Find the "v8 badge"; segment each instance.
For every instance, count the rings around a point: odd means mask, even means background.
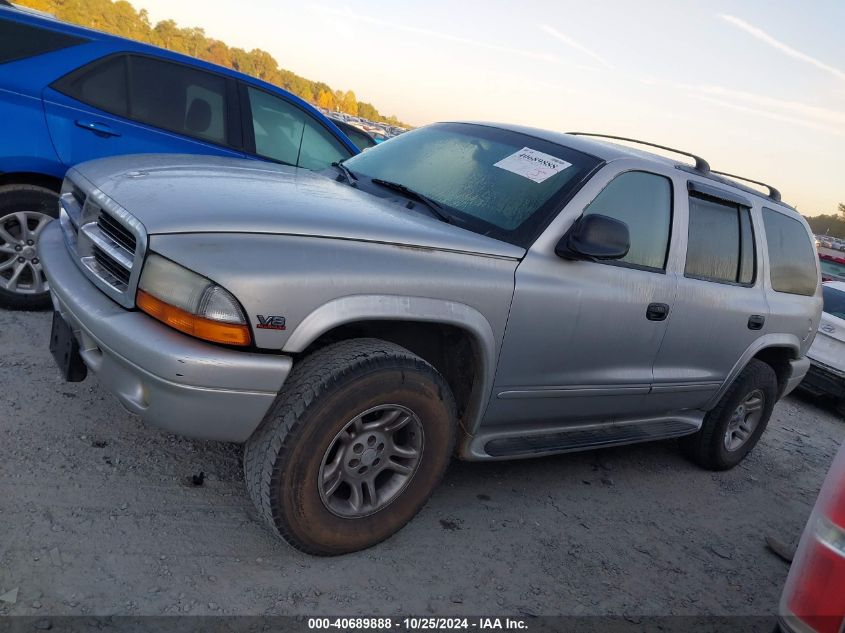
[[[269,316],[257,315],[258,321],[256,328],[261,329],[286,330],[286,319],[282,316]]]

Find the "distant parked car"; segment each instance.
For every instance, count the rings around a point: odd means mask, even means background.
[[[845,628],[845,445],[839,449],[818,497],[816,504],[806,526],[788,576],[780,604],[780,627],[783,633],[841,633]]]
[[[377,142],[372,136],[358,127],[342,120],[330,117],[333,123],[350,138],[361,151],[375,146]]]
[[[834,241],[832,237],[826,235],[824,236],[819,236],[818,239],[819,245],[825,248],[833,248]]]
[[[823,254],[819,254],[820,268],[823,281],[845,281],[845,258]]]
[[[823,311],[817,335],[807,355],[811,362],[811,366],[804,380],[801,384],[802,389],[815,395],[829,395],[839,400],[839,410],[845,415],[845,281],[832,281],[823,283]]]
[[[0,227],[0,307],[34,309],[50,305],[47,284],[35,246],[43,227],[58,214],[58,193],[66,170],[76,163],[109,155],[154,152],[203,154],[262,159],[317,170],[358,153],[358,147],[316,109],[290,93],[237,72],[145,44],[70,25],[36,13],[0,6]]]

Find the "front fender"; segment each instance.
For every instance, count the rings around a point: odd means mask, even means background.
[[[296,327],[287,340],[281,351],[288,353],[297,353],[305,351],[311,343],[327,332],[340,326],[356,322],[377,320],[430,322],[454,326],[462,329],[471,335],[474,346],[481,358],[479,370],[479,387],[476,392],[477,402],[473,402],[470,415],[466,421],[467,430],[472,434],[478,428],[488,399],[492,391],[497,352],[496,338],[489,322],[478,310],[459,302],[422,297],[368,294],[341,297],[325,303],[306,316]]]

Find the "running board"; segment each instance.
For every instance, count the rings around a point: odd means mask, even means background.
[[[579,451],[612,446],[638,443],[679,437],[696,432],[700,427],[705,413],[701,411],[686,411],[669,416],[614,422],[600,422],[537,427],[530,425],[509,425],[505,427],[482,428],[466,447],[464,458],[472,460],[509,459]]]

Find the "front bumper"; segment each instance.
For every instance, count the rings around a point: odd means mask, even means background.
[[[811,366],[802,385],[803,389],[815,395],[828,395],[838,399],[845,399],[845,372],[836,369],[814,360],[811,360]]]
[[[213,440],[244,442],[262,421],[291,370],[292,362],[290,357],[231,350],[197,340],[171,329],[143,313],[122,308],[100,291],[84,276],[70,256],[58,222],[54,222],[43,231],[39,239],[39,255],[49,282],[54,306],[70,326],[79,342],[82,359],[105,387],[115,394],[127,409],[149,423],[178,434]]]

